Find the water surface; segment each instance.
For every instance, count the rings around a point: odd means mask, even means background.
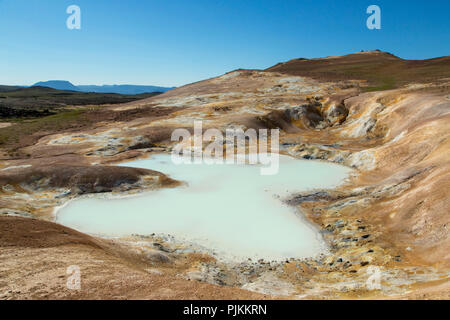
[[[293,208],[283,204],[282,199],[292,193],[310,189],[335,186],[348,176],[350,169],[330,163],[300,160],[280,155],[280,166],[278,174],[270,176],[260,175],[260,165],[219,165],[193,164],[173,165],[170,155],[160,154],[148,159],[129,162],[123,165],[160,171],[175,179],[187,182],[183,187],[147,192],[131,197],[113,197],[107,198],[98,196],[76,199],[58,211],[57,218],[58,222],[86,233],[109,236],[124,236],[134,234],[148,235],[153,233],[173,235],[177,240],[186,240],[213,250],[220,256],[241,259],[256,259],[275,260],[310,257],[322,253],[326,248],[318,232]]]

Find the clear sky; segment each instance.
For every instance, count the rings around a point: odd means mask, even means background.
[[[238,68],[266,68],[279,62],[301,57],[310,58],[344,54],[365,50],[381,49],[408,59],[425,59],[450,54],[450,0],[334,0],[118,0],[0,0],[0,84],[17,84],[28,85],[43,80],[68,80],[75,84],[138,84],[176,86],[216,76]],[[382,30],[368,30],[366,8],[374,3],[381,8]],[[67,6],[77,4],[81,9],[81,30],[69,30],[66,26]]]

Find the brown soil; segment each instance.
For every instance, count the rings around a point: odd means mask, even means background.
[[[115,243],[105,240],[96,239],[68,228],[53,223],[38,220],[14,217],[0,217],[0,259],[2,263],[0,269],[0,299],[156,299],[265,299],[269,297],[243,290],[212,285],[183,279],[170,274],[158,274],[146,271],[142,264],[128,254]],[[79,266],[82,279],[80,291],[68,290],[66,284],[68,279],[67,268],[73,265]]]
[[[354,79],[367,81],[370,87],[365,89],[371,91],[397,88],[406,84],[415,83],[433,82],[445,78],[450,78],[450,57],[443,57],[425,60],[405,60],[385,52],[370,51],[341,56],[316,59],[296,59],[281,63],[267,69],[267,71],[283,73],[293,75],[311,77],[323,81],[340,81]]]
[[[74,111],[63,112],[58,115],[22,121],[0,126],[0,147],[3,151],[3,157],[0,149],[0,159],[24,159],[32,157],[29,153],[26,153],[20,150],[25,147],[34,145],[39,139],[56,133],[75,132],[92,130],[105,123],[115,123],[128,122],[137,119],[146,119],[150,121],[169,115],[180,108],[142,108],[138,107],[127,111],[115,111],[113,106],[104,106],[100,107],[79,107]]]

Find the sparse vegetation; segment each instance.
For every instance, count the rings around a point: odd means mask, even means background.
[[[158,93],[154,93],[134,95],[128,95],[101,93],[89,93],[70,91],[65,91],[53,89],[45,87],[36,87],[22,88],[14,90],[7,90],[11,87],[3,87],[4,91],[0,91],[0,118],[22,118],[26,117],[30,118],[43,117],[58,113],[73,106],[97,105],[110,104],[125,103],[147,98],[157,95]]]
[[[19,156],[18,148],[31,144],[47,132],[55,132],[80,127],[88,120],[85,116],[85,110],[67,110],[53,115],[31,119],[21,118],[17,118],[12,121],[13,125],[4,128],[0,128],[0,147],[7,150],[5,151],[11,156]],[[24,156],[22,153],[20,156]]]
[[[396,82],[394,78],[392,77],[388,77],[389,76],[382,78],[381,76],[379,80],[379,85],[366,87],[362,89],[366,92],[380,91],[394,89],[396,88]]]
[[[103,118],[124,116],[109,112],[102,112],[102,105],[132,102],[154,96],[160,93],[154,93],[134,95],[130,95],[95,93],[88,93],[58,90],[44,87],[34,87],[24,88],[5,86],[0,86],[0,122],[7,122],[14,125],[0,128],[0,148],[4,150],[9,157],[27,157],[19,149],[25,146],[33,144],[41,137],[49,133],[65,131],[89,126]]]

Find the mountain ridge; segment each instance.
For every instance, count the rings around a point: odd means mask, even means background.
[[[165,92],[174,89],[175,87],[148,86],[146,85],[134,85],[126,84],[120,85],[115,84],[111,85],[78,85],[77,87],[81,89],[82,91],[87,92],[108,93],[131,94],[151,93],[156,92]]]
[[[41,81],[36,83],[31,86],[34,87],[38,86],[42,87],[46,87],[59,90],[74,91],[85,92],[106,93],[129,94],[133,95],[147,93],[161,92],[165,92],[175,88],[175,87],[148,86],[146,85],[133,85],[129,84],[119,85],[114,84],[112,85],[73,85],[70,81],[64,80],[50,80],[48,81]]]
[[[408,84],[420,82],[432,82],[441,79],[450,78],[450,56],[446,56],[420,60],[409,60],[398,57],[391,53],[378,50],[372,51],[363,51],[344,55],[310,59],[300,58],[278,63],[264,70],[268,72],[277,72],[297,76],[301,76],[313,78],[320,81],[331,81],[362,80],[367,82],[366,91],[373,91],[394,89]]]
[[[74,85],[70,82],[65,80],[51,80],[47,81],[41,81],[36,83],[31,86],[34,87],[46,87],[59,90],[80,91],[78,87]]]

